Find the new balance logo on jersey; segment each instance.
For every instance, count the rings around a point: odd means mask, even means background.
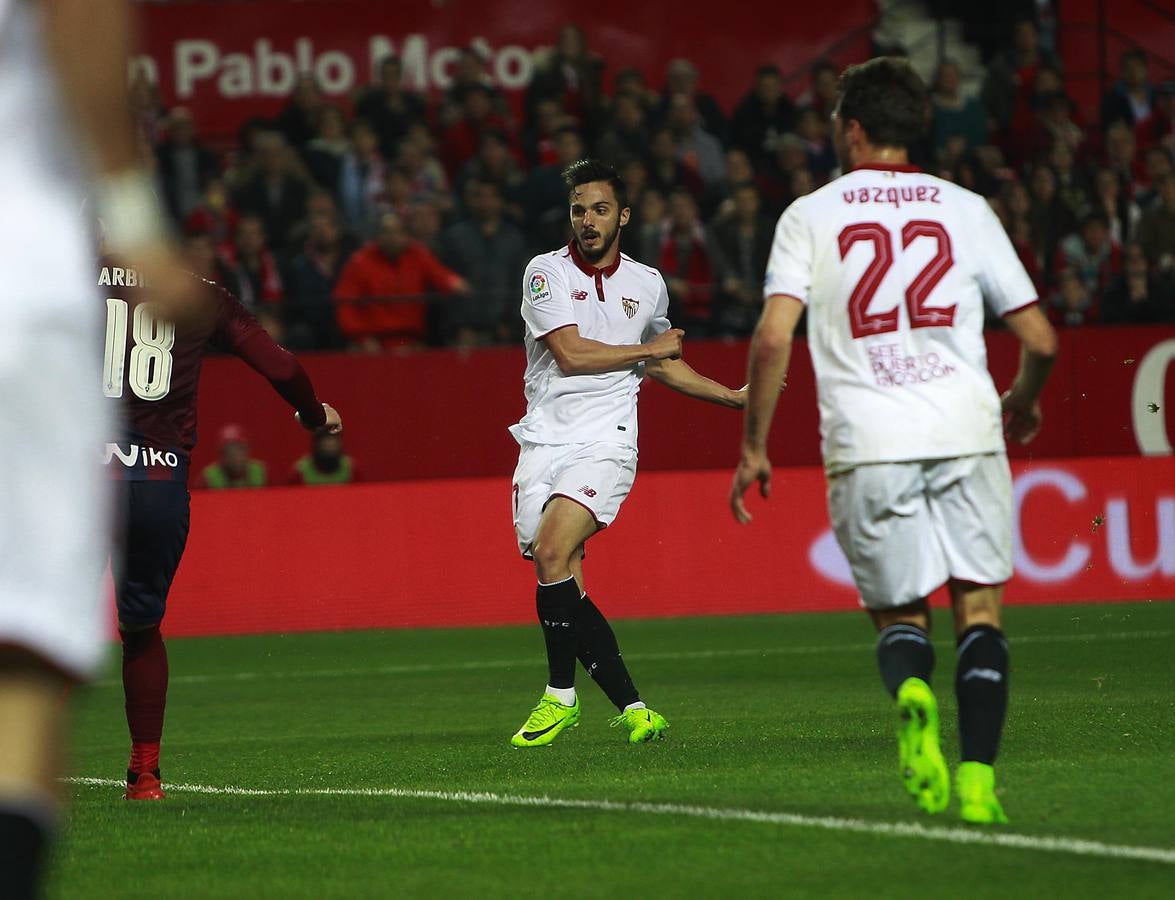
[[[175,468],[179,466],[179,458],[177,454],[170,451],[164,452],[151,448],[130,444],[125,452],[118,444],[108,442],[105,446],[104,463],[109,465],[115,457],[124,467],[133,468],[140,464],[144,466],[161,466],[169,468]]]
[[[586,301],[589,295],[587,291],[581,290],[570,290],[570,298],[575,301]]]
[[[581,493],[589,498],[593,498],[597,496],[597,491],[589,486],[585,485],[579,488],[577,492]]]
[[[622,306],[626,316],[630,319],[634,318],[639,309],[639,299],[622,298]]]

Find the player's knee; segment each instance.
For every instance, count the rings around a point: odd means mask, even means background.
[[[532,552],[539,580],[545,583],[550,583],[567,577],[570,571],[571,552],[568,548],[561,546],[557,542],[545,541],[540,538],[533,547]]]

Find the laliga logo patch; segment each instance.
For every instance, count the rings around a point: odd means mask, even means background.
[[[622,306],[626,316],[630,319],[634,318],[639,309],[639,300],[628,298],[622,298]]]
[[[550,293],[548,289],[547,281],[544,274],[540,272],[536,272],[530,277],[529,287],[532,303],[537,303],[550,297]]]

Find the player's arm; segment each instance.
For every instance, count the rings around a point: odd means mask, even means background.
[[[745,388],[737,390],[729,388],[699,373],[681,358],[676,359],[655,359],[647,361],[645,371],[648,376],[685,396],[736,409],[744,408],[747,392]]]
[[[96,176],[96,204],[104,225],[104,240],[110,251],[136,260],[136,267],[150,274],[156,285],[156,303],[172,315],[193,307],[197,294],[190,280],[183,276],[179,259],[167,236],[150,178],[139,163],[136,136],[132,125],[127,82],[127,65],[133,37],[134,14],[129,0],[40,0],[41,16],[47,54],[53,67],[65,107],[92,160]]]
[[[1007,417],[1007,433],[1009,438],[1023,444],[1030,442],[1040,430],[1042,422],[1039,399],[1054,364],[1058,348],[1058,339],[1055,331],[1038,305],[1034,304],[1005,315],[1005,322],[1021,343],[1020,367],[1011,387],[1002,397],[1002,407]]]
[[[679,360],[682,350],[682,339],[684,332],[679,329],[669,329],[647,342],[635,345],[612,345],[581,337],[577,325],[571,324],[550,332],[542,337],[564,375],[586,375],[625,370],[641,362],[672,359]]]
[[[221,293],[221,308],[214,341],[238,357],[269,382],[277,393],[295,410],[295,419],[305,428],[312,431],[323,430],[333,433],[341,432],[342,424],[338,413],[329,405],[319,401],[309,375],[296,357],[272,339],[252,315],[226,291],[219,289]]]

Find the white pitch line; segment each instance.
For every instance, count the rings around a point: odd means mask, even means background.
[[[507,669],[534,664],[534,657],[526,659],[466,661],[394,665],[366,668],[336,669],[172,675],[168,681],[172,685],[241,682],[260,680],[319,679],[366,676],[384,676]],[[731,648],[707,650],[653,652],[625,654],[625,659],[631,661],[663,661],[764,656],[801,656],[840,652],[861,652],[873,650],[874,643],[757,648]],[[1098,640],[1118,641],[1140,639],[1159,639],[1171,637],[1175,632],[1169,631],[1132,631],[1095,634],[1030,635],[1011,638],[1012,648],[1025,644],[1082,643]],[[111,688],[123,686],[121,679],[102,679],[91,683],[95,687]],[[951,641],[934,641],[938,645],[949,646]]]
[[[662,803],[574,799],[464,791],[441,791],[398,788],[340,788],[257,789],[231,786],[169,783],[165,786],[170,792],[254,797],[304,796],[361,797],[433,800],[445,802],[540,808],[558,808],[657,815],[781,825],[794,827],[961,844],[969,844],[1112,859],[1133,860],[1175,865],[1175,849],[1156,847],[1120,845],[1075,838],[931,826],[915,823],[879,822],[853,818],[807,816],[793,813]],[[77,777],[63,779],[68,783],[81,786],[106,787],[125,787],[125,782],[113,779]]]

